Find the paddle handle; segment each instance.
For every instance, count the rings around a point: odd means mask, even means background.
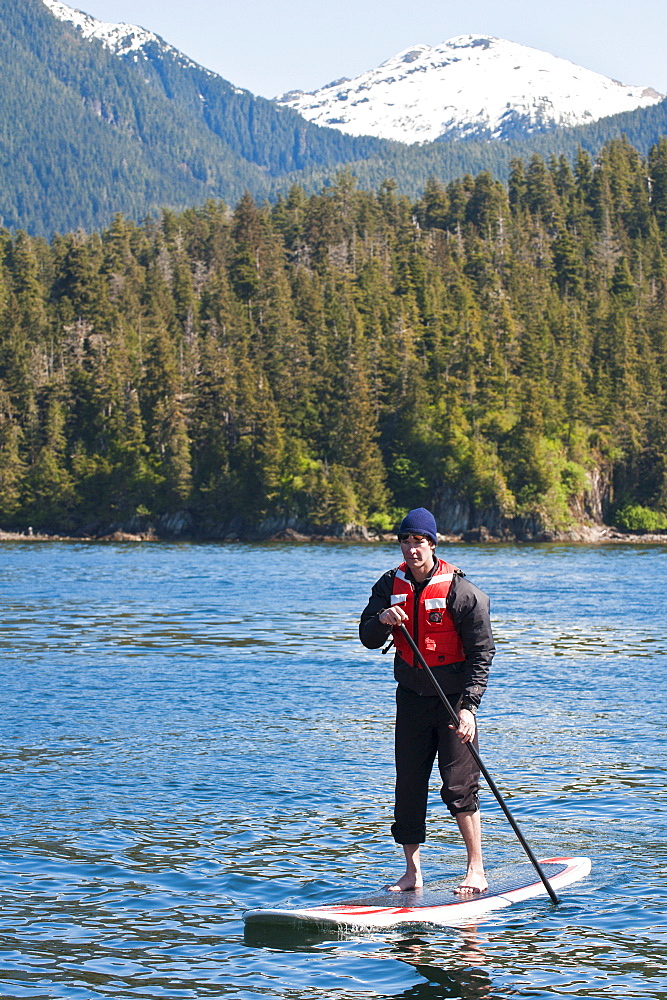
[[[485,766],[476,748],[472,742],[467,742],[467,746],[481,772],[509,822],[526,854],[533,865],[552,901],[557,904],[559,900],[544,873],[537,859],[529,846],[496,785]],[[436,678],[404,624],[400,624],[398,627],[409,644],[429,678],[433,686],[457,728],[459,724],[459,719]]]

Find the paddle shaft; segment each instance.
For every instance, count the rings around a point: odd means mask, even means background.
[[[467,746],[481,772],[509,822],[524,850],[539,876],[549,896],[554,903],[560,902],[542,869],[505,802],[501,794],[472,742],[468,742]],[[457,715],[433,673],[404,624],[400,624],[398,627],[409,644],[429,678],[435,690],[445,706],[452,719],[453,724],[458,728],[459,720]]]

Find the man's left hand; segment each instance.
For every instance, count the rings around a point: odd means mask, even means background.
[[[459,713],[459,725],[456,730],[456,734],[462,742],[466,743],[471,741],[474,737],[476,729],[476,722],[475,715],[467,709],[461,709]],[[453,725],[449,728],[455,729]]]

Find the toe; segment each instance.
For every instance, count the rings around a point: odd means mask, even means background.
[[[485,892],[488,886],[479,887],[462,884],[457,887],[454,891],[456,894],[467,895],[479,894]]]

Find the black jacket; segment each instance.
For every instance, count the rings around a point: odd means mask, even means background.
[[[446,694],[462,694],[462,706],[476,709],[486,688],[490,666],[495,650],[490,621],[488,597],[465,578],[459,570],[454,576],[447,601],[447,607],[462,641],[465,657],[464,662],[432,667],[433,673]],[[396,569],[392,569],[383,575],[373,586],[370,599],[361,616],[359,631],[361,642],[368,648],[379,648],[389,639],[392,630],[378,621],[378,614],[390,606]],[[425,671],[406,662],[396,653],[394,659],[394,677],[400,685],[424,696],[436,696],[433,687]],[[419,592],[423,587],[411,580]],[[406,575],[410,578],[409,569]]]

